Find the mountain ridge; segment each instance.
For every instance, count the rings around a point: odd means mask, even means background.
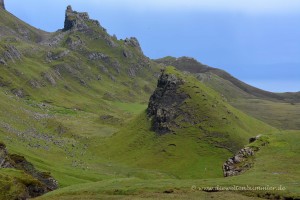
[[[231,75],[225,71],[220,69],[211,67],[203,64],[193,58],[189,57],[185,57],[185,56],[177,58],[169,56],[163,58],[154,60],[155,62],[160,63],[167,65],[171,65],[183,71],[187,71],[195,74],[202,73],[212,73],[230,82],[237,87],[243,91],[253,96],[260,98],[283,101],[290,101],[294,100],[298,102],[300,101],[300,92],[295,92],[275,93],[271,92],[262,90],[263,89],[256,88],[241,81]]]

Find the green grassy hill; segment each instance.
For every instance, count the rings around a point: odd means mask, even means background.
[[[281,129],[290,130],[288,129],[296,130],[300,130],[299,105],[299,93],[274,93],[262,90],[251,86],[239,80],[222,70],[210,67],[199,62],[192,58],[184,57],[178,58],[170,57],[166,57],[161,59],[155,60],[158,63],[175,66],[178,70],[189,72],[195,75],[199,80],[219,93],[227,99],[230,104],[238,109],[243,111],[249,115],[261,120],[271,125]]]
[[[181,110],[180,114],[170,122],[176,124],[171,128],[173,132],[162,134],[151,131],[151,123],[145,112],[140,115],[118,133],[117,133],[109,140],[104,153],[110,158],[131,165],[151,169],[158,169],[177,178],[202,178],[223,177],[221,166],[225,160],[248,143],[249,138],[260,134],[269,133],[277,130],[262,122],[248,116],[234,108],[224,101],[221,96],[214,91],[198,81],[192,76],[183,74],[173,68],[167,68],[163,75],[171,76],[174,75],[179,79],[183,80],[183,85],[180,85],[177,92],[186,94],[190,97],[176,107],[177,112]],[[176,95],[170,97],[175,99]],[[161,87],[168,87],[166,84]]]
[[[22,22],[6,11],[1,10],[0,14],[2,27],[16,33],[15,35],[2,35],[0,45],[1,70],[0,85],[7,90],[20,97],[33,99],[39,101],[64,106],[69,108],[86,109],[94,110],[95,104],[106,103],[103,101],[138,102],[147,102],[148,98],[155,86],[156,75],[159,69],[157,65],[144,56],[141,51],[137,40],[133,38],[122,40],[118,40],[114,37],[109,35],[104,28],[99,25],[92,24],[90,19],[86,19],[83,23],[87,26],[79,30],[75,28],[68,30],[60,30],[56,32],[47,34],[47,37],[41,37],[47,33],[38,30]],[[24,31],[41,38],[38,42],[22,38],[17,31],[16,26],[22,26]],[[93,108],[87,108],[84,102],[94,101]]]

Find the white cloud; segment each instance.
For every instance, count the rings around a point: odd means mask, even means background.
[[[179,10],[202,10],[231,11],[235,11],[253,13],[269,13],[296,12],[300,12],[300,0],[100,0],[91,0],[91,2],[100,6],[102,5],[109,6],[115,6],[120,8],[146,11],[147,10],[170,10],[174,9]]]

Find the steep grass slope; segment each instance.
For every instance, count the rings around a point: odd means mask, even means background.
[[[37,42],[34,40],[27,40],[18,35],[12,34],[1,34],[0,49],[0,61],[1,68],[0,85],[21,98],[30,98],[42,102],[46,102],[71,108],[95,110],[96,104],[99,103],[105,104],[106,101],[146,102],[151,91],[154,87],[156,77],[155,76],[159,69],[157,65],[144,56],[140,49],[138,41],[134,38],[130,38],[125,40],[118,40],[114,37],[109,35],[104,28],[87,17],[80,15],[79,21],[86,26],[80,29],[73,27],[67,30],[60,30],[43,37],[44,32],[39,31],[19,20],[5,10],[1,10],[0,14],[3,32],[7,29],[16,32],[14,28],[20,24],[29,32],[42,39]],[[88,107],[85,102],[90,101],[94,101],[93,106]]]
[[[0,9],[0,29],[1,33],[0,38],[2,39],[6,38],[8,40],[25,40],[29,42],[38,42],[50,35],[46,32],[35,28],[13,16],[12,14],[1,8]]]

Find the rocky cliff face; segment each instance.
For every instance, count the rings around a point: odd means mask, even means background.
[[[52,191],[58,188],[58,184],[56,180],[47,173],[45,172],[41,172],[35,169],[35,167],[22,156],[21,156],[14,154],[9,154],[7,150],[5,145],[2,143],[0,143],[0,168],[12,168],[23,171],[34,178],[38,180],[36,182],[33,186],[33,184],[25,185],[26,189],[26,194],[23,195],[25,199],[40,196],[50,191]]]
[[[5,9],[5,7],[4,0],[0,0],[0,8]]]
[[[100,27],[100,23],[96,20],[94,20],[90,19],[88,13],[84,12],[79,12],[73,11],[72,7],[69,5],[66,10],[65,16],[64,29],[65,31],[73,29],[77,30],[81,30],[88,29],[88,23],[93,24]]]
[[[172,127],[176,127],[176,123],[174,121],[181,113],[180,106],[189,96],[179,90],[180,86],[185,82],[183,80],[178,78],[172,74],[165,74],[163,71],[159,78],[156,89],[153,94],[150,98],[147,110],[147,113],[150,118],[152,118],[152,127],[154,131],[160,134],[163,134],[171,131]]]

